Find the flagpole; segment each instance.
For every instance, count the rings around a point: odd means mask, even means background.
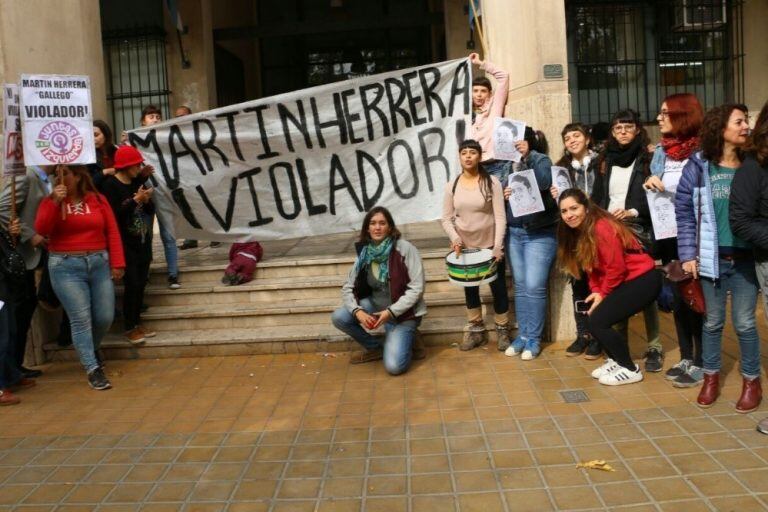
[[[483,52],[483,57],[484,59],[488,58],[488,53],[483,33],[476,10],[475,4],[475,0],[469,0],[470,8],[471,8],[474,21],[474,25],[477,29],[480,40],[481,45]]]

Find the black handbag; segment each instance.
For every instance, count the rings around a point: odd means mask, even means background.
[[[4,230],[0,230],[0,271],[11,285],[23,285],[26,277],[26,265],[24,259],[16,249],[8,233]]]

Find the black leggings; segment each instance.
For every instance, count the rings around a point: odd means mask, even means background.
[[[636,368],[629,351],[628,341],[624,334],[612,329],[613,325],[634,315],[656,300],[661,288],[662,282],[661,274],[656,270],[651,270],[630,281],[624,282],[612,291],[597,307],[589,317],[589,327],[593,337],[597,340],[609,357],[625,368],[635,370]]]
[[[504,314],[508,312],[509,304],[505,273],[506,269],[506,262],[502,259],[497,265],[497,279],[489,284],[493,296],[494,312],[497,314]],[[464,287],[465,297],[465,302],[468,309],[472,309],[481,307],[479,291],[480,286]]]
[[[571,277],[572,296],[574,304],[574,314],[577,330],[577,336],[581,338],[590,337],[588,321],[588,317],[582,313],[576,312],[575,303],[577,301],[582,301],[588,297],[590,293],[588,278],[586,274],[582,273],[579,280]]]
[[[148,280],[148,276],[151,259],[151,255],[144,251],[140,252],[134,251],[126,251],[125,255],[126,263],[125,273],[123,279],[124,286],[123,297],[123,313],[126,331],[132,330],[140,324],[140,314],[143,301],[145,288]]]
[[[690,309],[680,297],[677,286],[673,282],[672,287],[674,295],[673,314],[678,342],[682,359],[692,360],[694,365],[702,368],[702,335],[704,315],[697,313]],[[657,250],[663,264],[678,259],[677,246],[677,238],[673,238],[657,241]]]

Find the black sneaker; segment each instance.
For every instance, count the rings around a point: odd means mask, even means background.
[[[588,339],[582,336],[578,336],[574,342],[566,348],[566,356],[572,357],[580,355],[584,352],[587,347],[589,343]]]
[[[168,280],[168,287],[173,290],[181,288],[181,284],[180,284],[177,276],[173,275],[169,275]]]
[[[112,387],[110,382],[105,375],[101,368],[98,368],[88,373],[88,378],[89,384],[93,389],[98,390],[106,390]]]
[[[662,352],[655,348],[650,348],[645,355],[645,362],[644,364],[646,372],[660,372],[662,369],[664,357]]]
[[[180,250],[185,250],[195,248],[199,247],[198,246],[198,240],[186,239],[179,247]]]
[[[673,381],[682,375],[684,375],[693,364],[692,360],[686,359],[682,359],[682,360],[670,368],[665,372],[665,379]]]
[[[585,359],[590,360],[595,360],[601,357],[603,351],[601,346],[599,342],[595,339],[591,339],[584,354]]]

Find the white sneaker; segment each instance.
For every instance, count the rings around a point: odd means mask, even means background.
[[[638,366],[636,365],[635,371],[630,370],[622,366],[618,366],[610,372],[602,375],[599,379],[600,384],[615,386],[635,383],[643,380],[643,375]]]
[[[608,373],[618,366],[619,366],[615,361],[608,357],[602,365],[591,372],[591,376],[596,379],[599,379],[603,375]]]

